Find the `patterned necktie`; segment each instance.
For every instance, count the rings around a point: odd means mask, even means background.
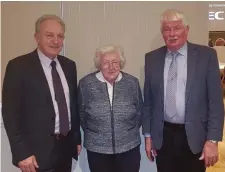
[[[171,119],[177,114],[176,104],[176,100],[177,82],[177,58],[178,54],[179,53],[176,52],[172,53],[172,60],[169,68],[167,80],[166,97],[166,101],[165,106],[166,104],[165,108],[167,116],[168,117]]]
[[[53,84],[55,95],[55,99],[57,103],[58,106],[59,116],[60,129],[59,130],[61,134],[66,135],[69,131],[69,124],[68,111],[64,91],[60,77],[56,69],[56,62],[54,61],[51,62],[52,70],[52,74]]]

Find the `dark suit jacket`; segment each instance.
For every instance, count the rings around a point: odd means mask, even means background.
[[[200,153],[206,140],[213,140],[220,141],[222,137],[224,118],[224,110],[221,87],[220,80],[220,75],[218,61],[216,53],[214,49],[204,46],[188,43],[187,46],[187,80],[185,98],[185,125],[188,142],[193,153]],[[160,149],[162,145],[163,134],[164,118],[164,66],[167,49],[165,46],[146,54],[145,59],[145,75],[144,98],[143,133],[150,133],[153,141],[153,148]]]
[[[5,127],[10,143],[13,160],[13,164],[17,166],[19,161],[23,160],[32,155],[35,155],[39,166],[43,165],[48,159],[54,145],[54,140],[53,136],[55,128],[55,113],[49,87],[36,50],[31,53],[18,57],[10,61],[7,66],[3,85],[2,98],[2,114]],[[77,76],[75,63],[71,60],[65,57],[59,55],[58,58],[64,72],[68,85],[70,93],[71,126],[70,139],[71,146],[67,148],[71,150],[71,159],[73,157],[77,160],[77,150],[76,145],[81,143],[80,132],[80,126],[77,103]]]

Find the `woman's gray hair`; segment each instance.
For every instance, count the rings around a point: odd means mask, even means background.
[[[186,18],[183,12],[181,12],[175,9],[171,9],[166,11],[161,15],[160,24],[161,22],[161,30],[162,28],[163,22],[176,21],[181,21],[185,27],[188,26],[188,23]]]
[[[95,66],[99,71],[100,69],[100,60],[101,56],[102,56],[108,53],[118,53],[118,54],[120,58],[120,68],[123,69],[126,63],[126,60],[124,56],[124,51],[122,47],[115,45],[106,45],[101,47],[100,47],[96,49],[96,51],[94,59]]]
[[[40,29],[40,27],[41,23],[42,23],[47,20],[54,20],[58,22],[62,27],[65,33],[65,24],[63,20],[59,17],[55,15],[44,15],[39,18],[37,20],[35,24],[35,33],[39,33]]]

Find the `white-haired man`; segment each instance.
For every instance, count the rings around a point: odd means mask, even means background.
[[[161,23],[161,30],[166,46],[157,49],[146,54],[145,59],[145,72],[144,103],[143,132],[145,136],[145,146],[147,155],[152,162],[154,154],[156,157],[158,172],[204,172],[206,167],[214,165],[218,159],[218,151],[217,142],[222,139],[222,135],[224,119],[224,111],[220,81],[220,75],[217,57],[215,50],[205,46],[193,44],[187,41],[189,27],[183,13],[176,10],[168,10],[162,14]]]

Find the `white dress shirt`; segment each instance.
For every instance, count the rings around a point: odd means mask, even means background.
[[[102,82],[106,82],[107,84],[109,98],[111,106],[112,106],[113,92],[113,85],[111,84],[107,81],[105,79],[101,71],[97,73],[96,74],[97,79],[101,81]],[[116,80],[114,81],[116,82],[120,81],[122,79],[122,75],[121,72],[120,72]]]
[[[179,53],[176,59],[177,59],[177,67],[178,65],[177,74],[177,82],[176,101],[177,114],[172,120],[171,118],[169,122],[174,123],[178,123],[183,124],[185,119],[185,93],[186,89],[187,73],[187,43],[185,43],[177,52]],[[172,59],[172,55],[170,50],[168,50],[166,56],[165,60],[164,73],[164,113],[165,111],[165,106],[167,86],[167,82],[169,69]]]
[[[55,112],[56,116],[55,117],[55,133],[59,133],[59,128],[60,124],[59,117],[59,112],[57,103],[55,99],[55,94],[53,84],[52,76],[51,71],[52,69],[51,64],[52,60],[46,56],[38,49],[39,50],[37,50],[40,61],[43,69],[49,86],[52,99]],[[65,96],[68,110],[69,120],[69,129],[71,129],[71,120],[70,107],[69,90],[69,89],[66,78],[63,71],[61,66],[57,58],[57,56],[54,60],[56,63],[56,69],[59,74],[62,84],[64,91]]]

